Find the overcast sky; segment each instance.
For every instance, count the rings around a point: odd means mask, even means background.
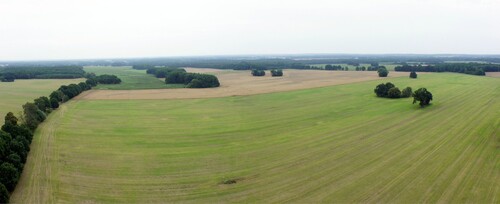
[[[176,1],[144,0],[0,0],[0,60],[109,58],[114,57],[147,57],[203,55],[330,53],[378,54],[389,53],[407,53],[422,54],[445,53],[483,54],[500,54],[500,0],[310,0],[253,0],[249,1],[229,0],[180,0]]]

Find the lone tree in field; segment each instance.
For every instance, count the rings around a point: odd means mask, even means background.
[[[409,76],[411,78],[417,78],[417,75],[415,71],[412,71]]]
[[[378,72],[379,77],[387,77],[389,72],[388,71],[386,68],[379,68],[377,72]]]
[[[271,70],[271,73],[272,77],[279,77],[283,76],[283,71],[280,69],[275,69]]]
[[[252,70],[251,74],[254,76],[265,76],[265,71],[263,70],[253,69],[255,70]]]
[[[418,100],[420,106],[423,107],[430,104],[430,101],[433,100],[433,97],[431,92],[427,91],[427,89],[425,88],[421,88],[417,90],[416,90],[412,95],[414,99],[413,102],[414,105]]]
[[[395,87],[393,87],[389,89],[388,92],[387,97],[390,98],[400,98],[401,96],[401,90],[400,92],[399,88]]]

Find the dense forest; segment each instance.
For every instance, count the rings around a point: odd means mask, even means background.
[[[205,88],[218,87],[221,85],[220,84],[217,77],[213,75],[196,73],[190,73],[179,71],[174,71],[168,73],[165,78],[165,82],[168,84],[185,84],[187,88]]]
[[[442,64],[428,65],[404,65],[395,67],[395,71],[412,72],[410,71],[421,72],[453,72],[469,74],[476,75],[485,75],[485,72],[500,72],[500,64],[496,64],[466,63],[440,63]]]
[[[79,66],[18,66],[9,66],[7,67],[0,68],[0,78],[4,81],[12,81],[16,79],[60,79],[83,78],[85,71],[84,73],[83,67]]]

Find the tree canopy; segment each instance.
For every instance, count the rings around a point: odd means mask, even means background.
[[[430,92],[425,88],[418,88],[412,95],[414,99],[413,102],[414,105],[417,102],[419,102],[419,105],[422,107],[429,105],[431,100],[433,100],[433,96],[431,92]]]

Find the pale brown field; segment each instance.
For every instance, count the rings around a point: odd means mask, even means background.
[[[87,91],[77,98],[81,100],[90,99],[177,99],[200,98],[207,98],[233,96],[249,95],[287,91],[304,89],[360,82],[381,79],[376,72],[370,71],[333,71],[311,70],[284,70],[284,77],[271,77],[269,71],[266,72],[266,76],[260,77],[255,77],[251,76],[250,71],[240,71],[198,68],[186,68],[187,72],[202,73],[209,73],[217,75],[221,84],[219,88],[201,89],[161,89],[139,90],[95,90]],[[407,76],[407,72],[390,72],[388,78]]]
[[[486,76],[493,77],[500,77],[500,72],[486,72]]]

